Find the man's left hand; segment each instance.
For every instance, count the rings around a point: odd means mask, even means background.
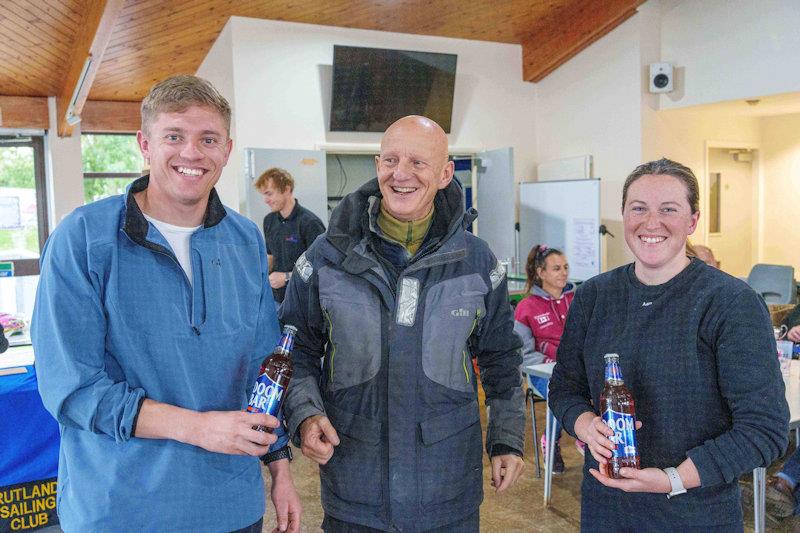
[[[284,532],[299,533],[302,507],[291,476],[288,459],[281,459],[268,464],[272,477],[270,496],[276,511],[276,517],[277,527],[273,529],[271,533],[280,533]]]
[[[524,470],[524,462],[522,458],[514,454],[508,454],[504,455],[498,455],[491,458],[492,478],[492,486],[495,487],[496,493],[500,493],[504,491],[514,484]]]
[[[596,469],[590,469],[589,471],[599,482],[608,487],[615,488],[628,492],[642,492],[668,494],[672,490],[669,478],[663,470],[656,468],[647,468],[639,470],[632,468],[627,467],[620,469],[621,479],[616,479],[608,476]]]
[[[270,286],[274,289],[278,289],[283,288],[286,284],[286,273],[282,272],[273,272],[269,274],[269,280]]]

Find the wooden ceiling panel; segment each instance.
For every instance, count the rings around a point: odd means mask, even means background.
[[[293,0],[125,0],[110,35],[89,96],[91,100],[138,101],[155,81],[175,73],[195,72],[229,18],[239,16],[373,30],[522,44],[526,80],[539,79],[635,12],[639,0],[472,0]],[[93,0],[0,0],[0,95],[23,96],[55,95],[62,89],[78,36]]]
[[[44,96],[55,95],[59,90],[71,52],[84,4],[83,0],[9,0],[0,3],[0,94],[12,96]]]

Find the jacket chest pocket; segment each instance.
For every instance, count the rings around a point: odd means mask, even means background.
[[[448,388],[463,392],[473,392],[474,373],[471,360],[472,356],[467,343],[469,338],[477,329],[486,313],[483,297],[484,293],[470,286],[475,280],[471,276],[445,281],[426,294],[424,316],[424,327],[422,343],[422,364],[425,375],[433,381]],[[479,277],[475,276],[484,288],[485,286]]]
[[[320,299],[327,335],[327,353],[325,369],[329,390],[338,390],[362,384],[374,378],[379,373],[381,362],[381,309],[378,297],[363,280],[350,278],[342,273],[320,272]]]

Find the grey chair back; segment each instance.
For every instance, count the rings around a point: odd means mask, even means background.
[[[797,291],[793,267],[786,265],[755,264],[748,275],[747,282],[756,292],[762,296],[767,304],[791,304],[796,303],[797,297]]]

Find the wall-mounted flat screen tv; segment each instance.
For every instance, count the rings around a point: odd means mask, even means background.
[[[394,121],[406,115],[423,115],[437,122],[446,132],[450,133],[457,55],[448,54],[343,46],[334,45],[332,96],[330,126],[330,131],[349,131],[382,132]]]

